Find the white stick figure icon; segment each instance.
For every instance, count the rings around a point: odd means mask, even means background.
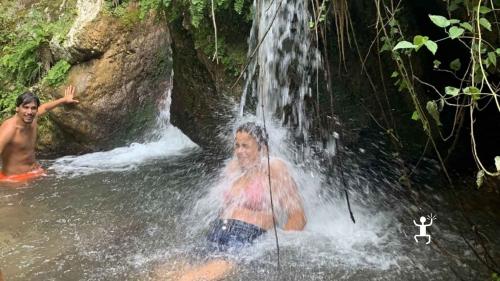
[[[419,235],[415,235],[414,238],[417,243],[418,243],[418,241],[417,237],[424,237],[428,238],[428,242],[425,244],[429,244],[431,241],[431,236],[427,234],[426,229],[427,226],[431,226],[433,223],[433,219],[436,219],[435,215],[433,218],[432,214],[429,216],[430,222],[429,224],[425,224],[426,220],[427,219],[423,216],[420,217],[420,220],[421,224],[417,224],[413,219],[414,224],[419,227],[420,232]]]

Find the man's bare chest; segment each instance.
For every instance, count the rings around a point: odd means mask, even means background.
[[[22,129],[18,129],[15,134],[14,137],[10,143],[11,149],[22,151],[26,151],[33,150],[35,146],[36,140],[36,127],[31,127],[33,128]]]

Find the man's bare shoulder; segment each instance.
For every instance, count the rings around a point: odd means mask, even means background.
[[[0,130],[3,131],[15,131],[16,127],[16,122],[15,117],[11,117],[2,122],[2,123],[0,126]]]

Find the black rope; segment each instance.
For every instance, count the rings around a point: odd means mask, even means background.
[[[348,184],[345,177],[344,170],[342,166],[343,162],[342,155],[343,152],[341,148],[340,149],[339,141],[337,141],[338,154],[337,156],[338,162],[338,166],[340,173],[341,180],[344,187],[344,191],[347,205],[350,216],[351,219],[353,223],[355,223],[355,219],[351,208],[349,197],[348,188]]]
[[[276,245],[277,263],[278,275],[280,272],[281,267],[280,264],[280,252],[278,236],[277,231],[273,200],[271,184],[271,177],[270,173],[271,173],[270,165],[269,144],[269,136],[267,132],[266,124],[265,120],[264,107],[262,93],[261,95],[262,116],[263,124],[263,128],[267,141],[267,147],[266,151],[268,170],[268,177],[269,189],[271,208],[273,224]]]
[[[346,199],[347,205],[351,220],[355,223],[355,219],[351,208],[348,191],[348,187],[347,182],[346,182],[344,173],[342,168],[339,166],[341,174],[341,179],[344,186],[344,190]]]

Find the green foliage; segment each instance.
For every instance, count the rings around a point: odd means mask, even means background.
[[[14,101],[18,94],[19,94],[41,81],[47,73],[43,66],[50,62],[41,62],[40,52],[42,48],[46,48],[52,38],[64,38],[64,35],[68,32],[71,25],[72,10],[68,10],[54,21],[45,8],[53,7],[49,5],[54,5],[52,1],[41,1],[38,5],[34,5],[28,10],[19,10],[16,0],[11,2],[0,2],[0,41],[3,47],[0,50],[0,111],[3,117],[11,112],[14,107]],[[53,72],[47,81],[53,81],[54,75],[61,72],[59,64],[57,72]]]
[[[490,81],[500,73],[497,67],[497,62],[500,51],[498,47],[488,40],[495,39],[498,35],[491,34],[492,28],[491,20],[498,24],[492,12],[495,8],[493,2],[479,2],[456,0],[449,0],[448,5],[448,17],[440,15],[429,15],[429,20],[448,35],[444,38],[439,38],[434,41],[424,35],[414,35],[412,42],[405,39],[395,18],[386,22],[390,27],[390,34],[385,30],[385,35],[381,38],[382,46],[380,52],[390,51],[397,68],[396,72],[392,74],[390,78],[398,78],[394,84],[398,86],[398,91],[407,91],[411,96],[415,106],[415,111],[412,116],[413,120],[422,122],[424,130],[432,138],[429,125],[416,94],[414,83],[415,79],[427,86],[431,87],[439,94],[440,98],[428,101],[426,107],[427,113],[434,121],[438,128],[443,125],[440,121],[440,112],[447,103],[459,107],[466,108],[471,111],[487,106],[496,106],[500,112],[500,96],[498,92],[498,86]],[[444,87],[444,91],[438,89],[434,86],[414,78],[414,74],[409,71],[412,67],[411,55],[419,50],[424,45],[436,58],[433,62],[433,70],[451,73],[456,80],[456,87],[452,85]],[[470,65],[463,69],[460,59],[455,59],[450,62],[447,69],[441,68],[442,64],[437,55],[438,43],[448,39],[460,47],[465,46],[469,49],[470,59]],[[500,158],[495,158],[495,164],[496,170],[490,171],[484,166],[476,153],[476,145],[471,131],[471,140],[475,161],[478,165],[479,169],[476,179],[478,187],[482,185],[485,176],[500,176]],[[458,18],[451,18],[454,14]],[[468,13],[463,13],[464,9]]]
[[[25,41],[21,41],[19,45],[15,46],[9,45],[4,47],[3,50],[4,55],[0,59],[0,71],[6,73],[9,78],[13,79],[17,82],[25,84],[26,83],[31,83],[37,79],[41,69],[41,65],[38,59],[37,51],[43,39],[39,37],[28,37]]]
[[[50,69],[45,77],[44,76],[43,83],[53,87],[57,86],[61,84],[65,81],[67,72],[68,72],[71,67],[71,64],[64,60],[60,60]]]

